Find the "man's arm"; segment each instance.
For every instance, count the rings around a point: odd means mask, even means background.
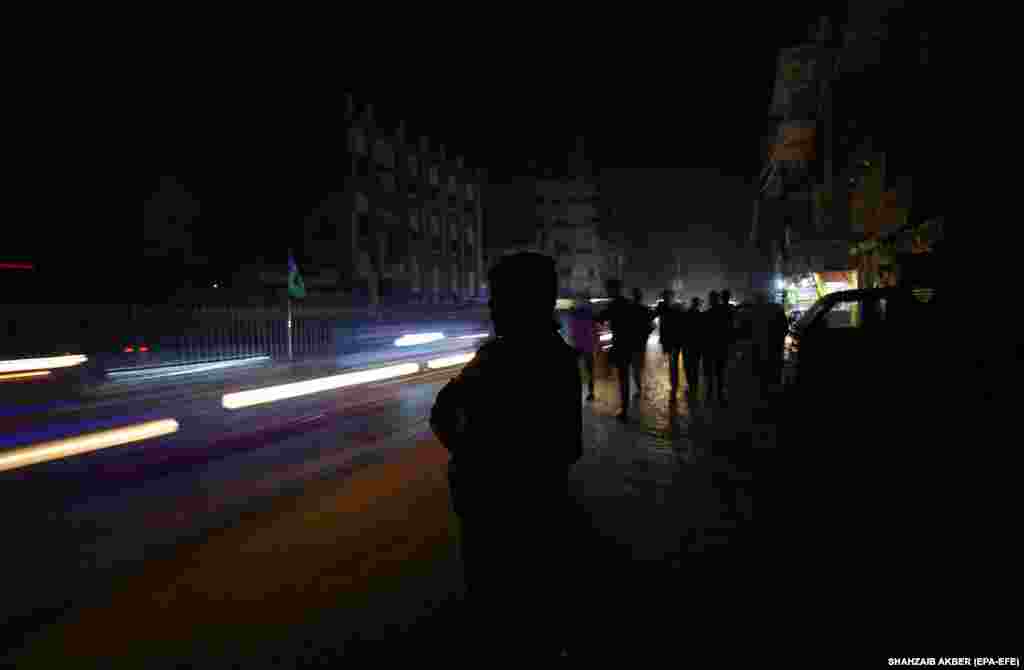
[[[453,452],[456,448],[459,434],[464,431],[467,421],[467,416],[461,399],[464,395],[464,386],[460,375],[444,386],[439,393],[431,412],[430,425],[432,430],[444,447]]]
[[[455,452],[459,446],[459,439],[465,432],[468,425],[470,400],[474,394],[475,381],[480,377],[483,362],[487,355],[486,347],[482,347],[477,354],[463,369],[458,376],[446,384],[438,394],[430,415],[430,426],[441,443],[450,451]]]

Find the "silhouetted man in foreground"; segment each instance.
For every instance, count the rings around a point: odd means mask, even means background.
[[[557,274],[552,259],[536,253],[521,253],[503,258],[489,274],[491,312],[497,338],[483,345],[473,360],[440,391],[431,415],[431,427],[452,455],[448,476],[454,508],[461,521],[461,545],[473,631],[454,632],[470,645],[481,645],[499,656],[528,659],[560,655],[566,630],[567,550],[568,469],[582,455],[582,415],[581,380],[575,353],[558,334],[552,317],[557,294]]]

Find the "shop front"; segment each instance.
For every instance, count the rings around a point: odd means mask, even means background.
[[[785,281],[785,308],[788,316],[797,312],[803,313],[808,309],[819,299],[831,293],[858,288],[857,275],[856,271],[822,271],[818,272],[809,272],[791,277]]]

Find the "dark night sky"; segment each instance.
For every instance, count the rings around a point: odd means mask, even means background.
[[[677,223],[693,228],[747,226],[750,206],[733,206],[746,178],[758,172],[758,139],[764,127],[777,49],[800,41],[814,11],[751,10],[742,5],[669,19],[657,15],[553,18],[474,16],[479,28],[381,41],[372,30],[368,42],[358,42],[349,26],[333,40],[316,40],[293,50],[271,41],[250,49],[225,50],[214,58],[176,54],[147,63],[138,73],[116,68],[70,75],[59,104],[43,106],[51,128],[23,171],[27,204],[38,209],[42,203],[63,209],[68,253],[87,264],[125,248],[141,215],[139,197],[163,174],[175,175],[201,199],[204,225],[218,224],[225,263],[276,255],[295,225],[329,187],[333,144],[343,142],[344,91],[355,90],[359,102],[373,102],[379,118],[389,125],[404,118],[411,137],[426,134],[501,181],[521,170],[530,159],[556,163],[572,147],[574,136],[585,135],[590,155],[606,173],[609,194],[633,220],[632,229],[669,230]],[[15,238],[23,249],[38,248],[47,232],[27,225]]]

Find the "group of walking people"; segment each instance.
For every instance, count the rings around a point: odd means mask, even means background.
[[[617,418],[627,421],[630,404],[630,378],[637,388],[632,397],[643,397],[643,369],[648,341],[657,321],[661,348],[668,359],[671,395],[675,400],[680,388],[680,359],[685,373],[686,391],[691,400],[698,397],[702,377],[706,387],[706,397],[725,405],[728,363],[736,341],[743,339],[752,342],[754,374],[765,384],[777,383],[781,377],[783,340],[788,326],[780,306],[769,304],[766,296],[758,295],[754,305],[741,317],[728,290],[710,292],[706,309],[702,297],[693,297],[688,307],[678,302],[674,291],[664,290],[657,308],[651,309],[643,303],[641,290],[634,288],[632,301],[623,298],[621,282],[614,280],[607,283],[611,302],[601,311],[595,310],[587,294],[581,294],[569,318],[570,340],[585,364],[588,384],[588,400],[594,400],[595,358],[602,349],[599,339],[599,325],[607,324],[613,336],[608,360],[618,371],[621,408]]]

